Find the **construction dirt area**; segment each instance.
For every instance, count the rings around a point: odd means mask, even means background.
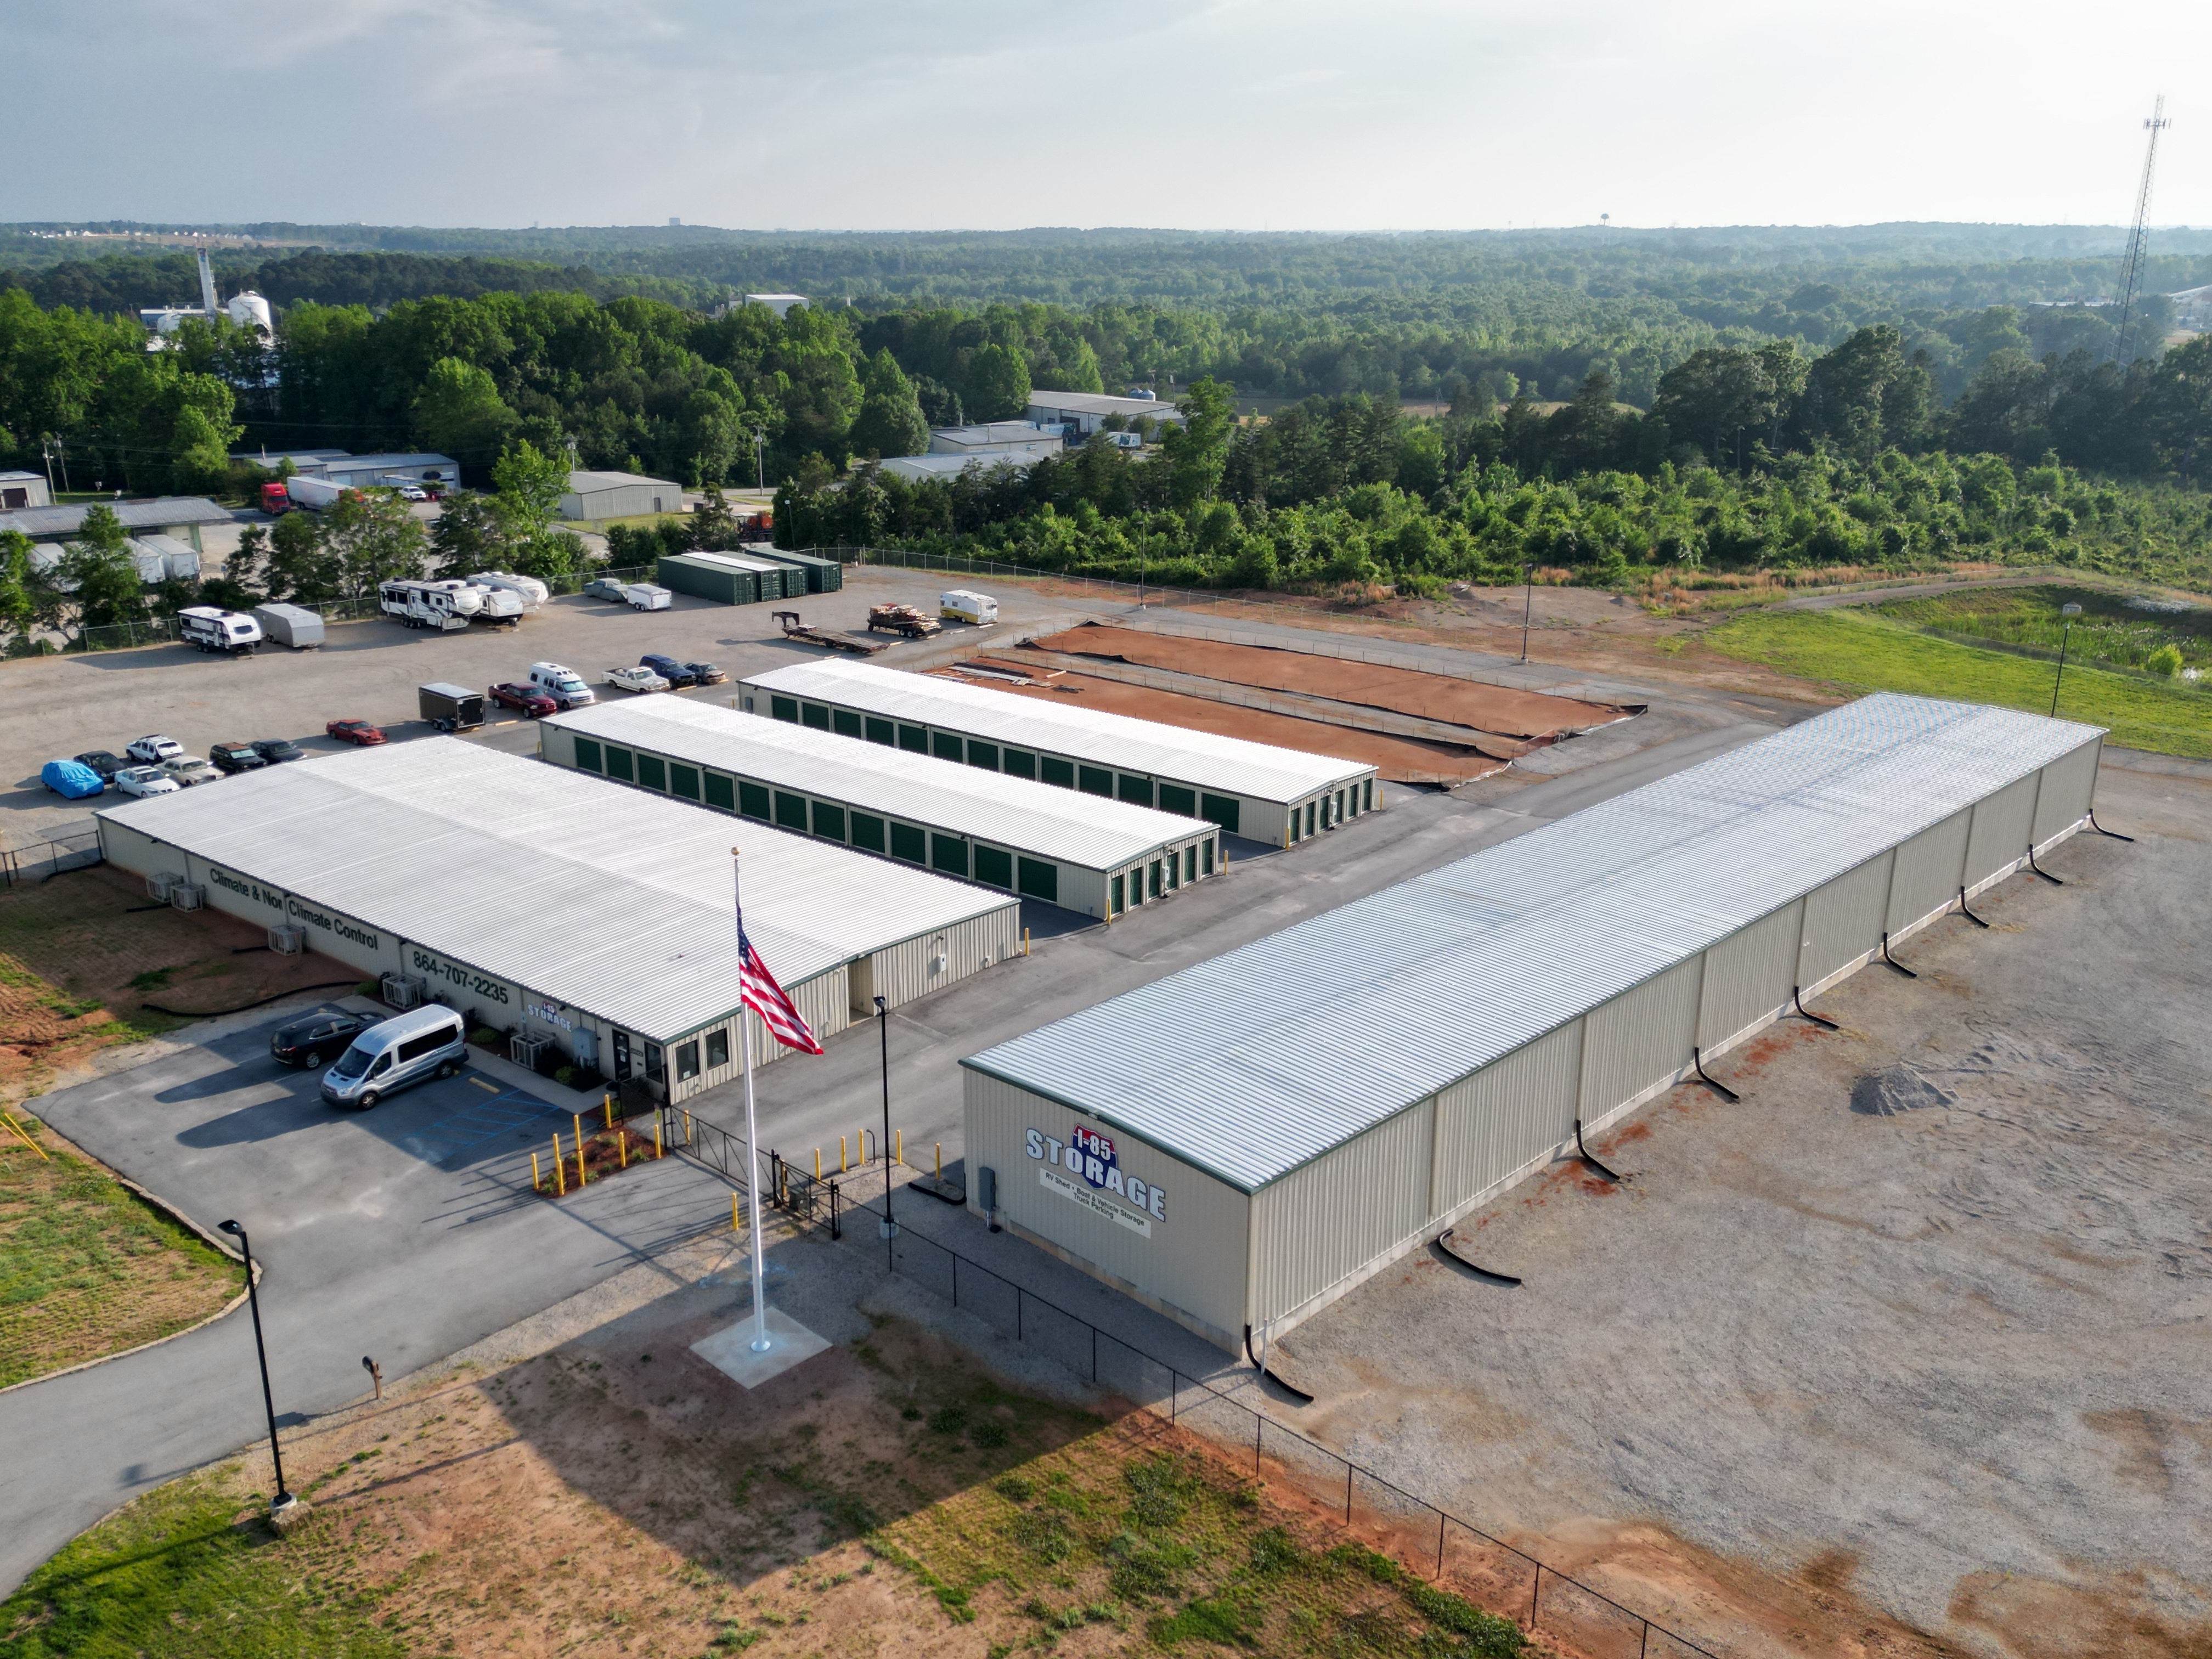
[[[1311,652],[1228,641],[1181,631],[1167,635],[1093,623],[1028,641],[1031,649],[1146,665],[1232,684],[1294,692],[1468,727],[1470,731],[1533,746],[1616,722],[1642,711],[1640,706],[1600,705],[1490,683]]]

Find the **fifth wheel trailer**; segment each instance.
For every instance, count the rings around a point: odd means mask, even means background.
[[[969,1202],[995,1190],[998,1222],[1234,1352],[1254,1334],[1280,1334],[1608,1125],[2074,834],[2089,821],[2102,732],[2003,709],[1887,695],[1863,699],[994,1047],[963,1060]]]

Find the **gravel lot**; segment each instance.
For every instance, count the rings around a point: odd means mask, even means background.
[[[2014,1655],[2201,1653],[2212,1613],[2212,1370],[2205,1364],[2212,1283],[2212,1045],[2205,1029],[2212,768],[2111,754],[2100,787],[2100,817],[2138,843],[2079,836],[2049,860],[2065,887],[2017,878],[1975,903],[1993,930],[1946,920],[1904,950],[1919,980],[1866,970],[1820,1000],[1839,1033],[1792,1021],[1714,1067],[1744,1096],[1738,1106],[1692,1086],[1652,1104],[1595,1150],[1632,1180],[1615,1188],[1566,1164],[1501,1199],[1474,1229],[1482,1259],[1527,1284],[1499,1289],[1439,1260],[1419,1260],[1323,1312],[1285,1344],[1319,1400],[1277,1413],[1486,1524],[1523,1528],[1641,1607],[1736,1651],[1772,1651],[1777,1640],[1684,1561],[1718,1558],[1820,1589],[1839,1651],[1868,1606],[1973,1650]]]

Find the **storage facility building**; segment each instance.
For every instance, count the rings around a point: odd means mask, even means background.
[[[682,485],[675,482],[617,471],[574,471],[569,473],[568,492],[562,496],[558,510],[562,518],[572,520],[597,521],[654,514],[678,514],[685,511]]]
[[[1000,772],[961,764],[836,732],[815,732],[688,698],[650,697],[545,716],[538,726],[544,758],[611,778],[1107,920],[1219,872],[1218,830],[1211,823],[1117,801],[1097,800]]]
[[[659,558],[656,580],[672,591],[726,604],[743,605],[787,597],[790,592],[805,591],[803,574],[783,563],[744,555],[720,552],[697,551]]]
[[[1978,706],[1881,695],[1863,699],[1064,1019],[963,1060],[969,1201],[1037,1243],[1234,1352],[1252,1333],[1282,1332],[1554,1158],[1726,1050],[2080,828],[2091,810],[2102,733],[2096,728]]]
[[[545,1042],[618,1079],[638,1076],[662,1099],[683,1100],[736,1076],[741,1060],[731,845],[741,846],[746,926],[755,946],[822,1037],[866,1016],[878,994],[896,1007],[1002,961],[1020,949],[1018,900],[761,826],[736,825],[679,804],[453,738],[433,738],[269,768],[206,787],[133,802],[96,813],[103,855],[125,871],[180,878],[210,907],[266,926],[367,975],[400,977],[480,1024]],[[749,1013],[757,1064],[783,1054]]]
[[[1232,834],[1284,846],[1381,805],[1376,767],[1083,708],[1013,696],[961,682],[854,663],[825,660],[785,666],[739,682],[746,711],[863,738],[888,731],[897,746],[1093,794],[1209,820]]]
[[[94,504],[109,507],[125,531],[133,535],[158,534],[185,541],[197,552],[205,552],[201,539],[202,526],[234,523],[230,511],[205,498],[162,497],[152,499],[29,507],[0,513],[0,533],[14,530],[37,544],[71,540],[81,534],[84,520]]]

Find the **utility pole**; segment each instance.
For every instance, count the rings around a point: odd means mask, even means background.
[[[49,487],[50,501],[54,492],[53,466],[54,458],[52,438],[48,437],[41,441],[42,455],[45,464]]]
[[[2160,132],[2172,124],[2163,115],[2164,94],[2156,96],[2154,116],[2142,123],[2149,135],[2130,233],[2124,258],[2118,318],[2111,359],[2124,368],[2130,360],[2129,348],[2135,309],[2143,279],[2147,250],[2147,213],[2152,189],[2156,147]]]
[[[764,429],[757,428],[752,437],[757,458],[757,489],[764,490],[764,453],[765,439]]]

